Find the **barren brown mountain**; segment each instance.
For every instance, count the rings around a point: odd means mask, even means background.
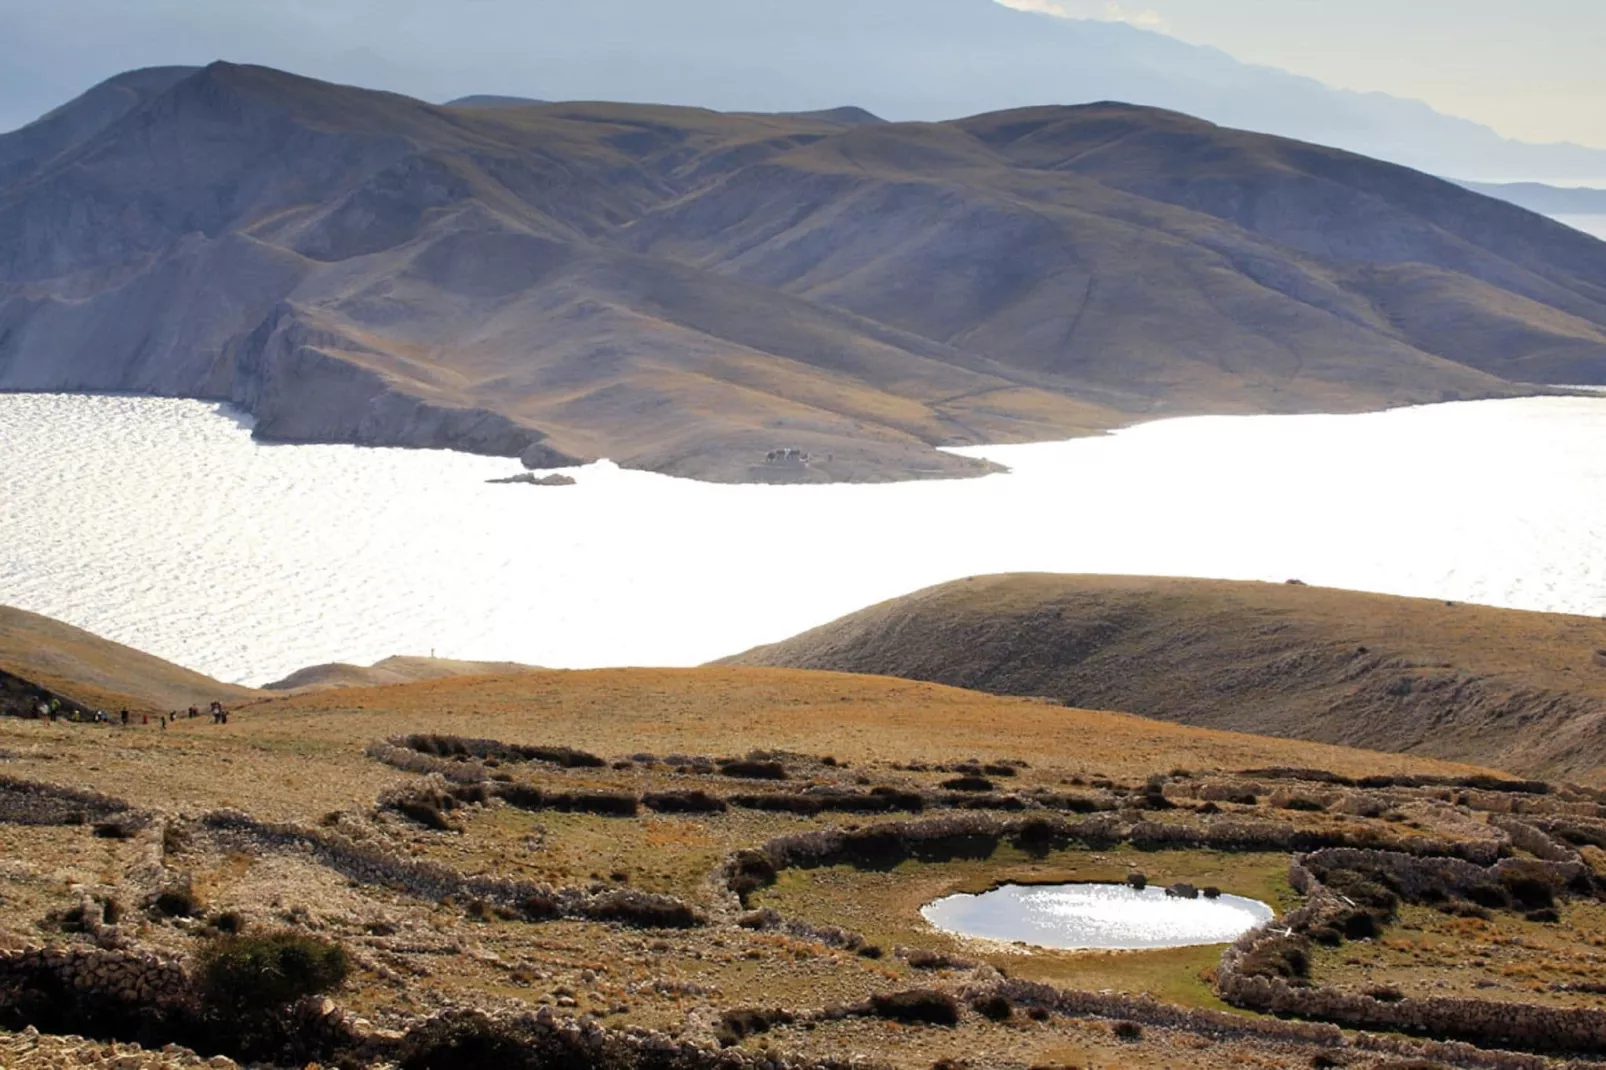
[[[641,105],[563,104],[447,108],[257,68],[221,65],[126,74],[0,142],[0,390],[131,390],[231,400],[254,414],[262,437],[464,448],[550,466],[607,456],[629,466],[717,480],[888,479],[987,471],[933,446],[1069,437],[1167,413],[1351,410],[1530,391],[1533,383],[1606,383],[1606,245],[1527,211],[1406,169],[1315,146],[1229,130],[1173,113],[1113,104],[1009,112],[938,124],[889,124],[854,109],[798,115],[731,114]],[[811,454],[807,465],[766,463],[779,448]]]
[[[899,676],[1004,694],[1042,696],[1082,708],[1116,709],[1181,723],[1480,763],[1531,775],[1598,778],[1606,760],[1606,621],[1307,587],[1203,580],[1041,575],[977,577],[939,586],[873,607],[789,640],[740,655],[729,662]]]

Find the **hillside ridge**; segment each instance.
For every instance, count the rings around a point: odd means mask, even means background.
[[[725,659],[722,664],[765,665],[899,676],[1003,694],[1042,696],[1077,707],[1117,709],[1179,723],[1478,763],[1525,775],[1598,777],[1606,756],[1599,729],[1606,720],[1606,620],[1282,584],[1130,577],[1039,575],[979,576],[924,590],[861,611],[788,640]]]

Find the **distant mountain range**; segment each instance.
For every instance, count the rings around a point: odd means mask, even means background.
[[[1534,182],[1505,184],[1495,183],[1463,182],[1466,187],[1489,196],[1500,198],[1542,214],[1553,215],[1606,215],[1606,189],[1583,187],[1558,187]]]
[[[0,389],[127,390],[231,400],[254,414],[266,438],[458,447],[554,466],[605,456],[631,466],[714,480],[888,479],[987,471],[933,446],[1066,437],[1162,414],[1348,410],[1529,391],[1532,383],[1606,383],[1606,244],[1525,210],[1417,172],[1331,149],[1226,129],[1175,113],[1118,104],[1022,109],[940,124],[887,124],[857,108],[777,116],[610,103],[446,108],[252,66],[132,71],[0,141]]]
[[[1114,100],[1183,111],[1221,124],[1331,145],[1439,174],[1484,181],[1606,181],[1606,150],[1575,145],[1514,142],[1477,123],[1442,115],[1425,104],[1377,93],[1339,91],[1292,73],[1242,63],[1226,53],[1121,23],[1066,19],[1008,9],[990,0],[814,0],[806,5],[760,0],[479,0],[468,19],[458,4],[414,5],[400,18],[384,0],[342,0],[341,18],[326,24],[292,5],[230,4],[227,18],[201,19],[158,5],[97,5],[94,46],[84,40],[84,0],[24,6],[10,13],[0,47],[0,101],[38,112],[110,71],[88,65],[114,55],[120,68],[170,61],[170,56],[226,54],[446,101],[472,93],[560,100],[628,100],[741,111],[806,112],[853,104],[892,120],[944,120],[1026,106]]]

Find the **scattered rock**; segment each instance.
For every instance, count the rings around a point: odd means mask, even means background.
[[[572,476],[556,473],[541,477],[536,476],[533,472],[526,472],[504,478],[486,480],[491,484],[525,484],[539,486],[575,486],[577,482]]]

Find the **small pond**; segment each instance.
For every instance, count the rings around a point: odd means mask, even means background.
[[[1272,908],[1256,900],[1228,895],[1191,899],[1172,896],[1159,886],[1139,890],[1124,884],[1069,884],[1050,886],[1007,885],[979,895],[961,894],[939,899],[922,908],[921,914],[936,928],[952,934],[1059,949],[1156,949],[1228,943],[1275,916]]]

